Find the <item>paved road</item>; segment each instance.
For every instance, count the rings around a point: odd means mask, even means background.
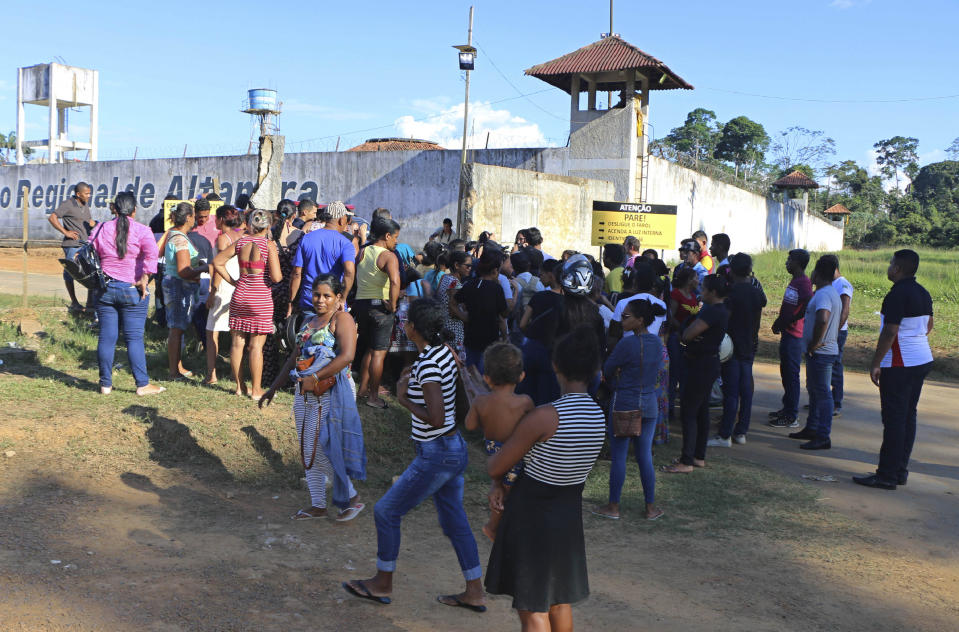
[[[842,416],[834,420],[831,451],[808,452],[798,449],[799,441],[786,438],[789,431],[766,426],[767,412],[780,408],[782,391],[777,364],[757,363],[754,370],[756,382],[752,424],[747,445],[730,448],[735,456],[770,466],[790,476],[799,477],[803,474],[829,474],[839,479],[838,483],[809,483],[822,487],[826,503],[845,514],[869,523],[890,539],[920,554],[959,560],[959,549],[956,545],[959,520],[959,417],[955,403],[959,398],[959,386],[926,381],[919,406],[919,429],[910,467],[908,485],[891,492],[862,487],[851,482],[851,475],[875,471],[882,434],[878,390],[864,373],[846,373],[846,385]]]
[[[843,416],[834,421],[831,451],[807,452],[798,449],[799,442],[786,438],[787,430],[771,428],[765,425],[767,412],[780,408],[781,387],[777,364],[757,363],[755,367],[756,392],[754,400],[753,422],[747,445],[730,448],[735,456],[770,466],[790,476],[799,477],[803,474],[830,474],[839,479],[838,483],[809,483],[822,487],[828,504],[850,516],[876,525],[890,537],[924,555],[959,559],[959,547],[955,547],[956,527],[959,523],[959,414],[953,402],[959,401],[959,386],[927,381],[920,403],[918,437],[912,460],[909,484],[893,492],[865,488],[852,483],[850,476],[874,471],[881,439],[878,390],[863,373],[847,373]],[[30,295],[67,297],[62,279],[54,275],[30,274],[28,279]],[[20,294],[22,286],[21,273],[0,271],[0,292]]]

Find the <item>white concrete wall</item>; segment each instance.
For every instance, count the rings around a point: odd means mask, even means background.
[[[59,239],[46,220],[47,215],[69,196],[76,182],[85,181],[93,186],[92,213],[96,219],[108,219],[108,204],[119,191],[133,190],[138,197],[138,219],[146,222],[156,213],[164,196],[170,193],[187,199],[212,190],[214,176],[220,181],[220,195],[230,203],[241,193],[251,193],[256,174],[256,156],[228,156],[199,158],[88,162],[0,167],[0,238],[19,239],[21,235],[21,187],[28,186],[29,194],[31,239]],[[382,206],[390,209],[404,228],[401,239],[411,244],[419,244],[449,216],[455,221],[460,168],[460,152],[452,150],[435,151],[307,153],[286,155],[283,164],[283,195],[295,200],[304,194],[322,202],[341,199],[356,206],[358,215],[368,218],[374,208]],[[470,152],[470,159],[488,164],[553,173],[565,171],[566,148],[480,150]]]
[[[725,183],[657,157],[650,157],[647,202],[654,204],[674,204],[678,206],[677,225],[677,248],[680,240],[701,229],[709,235],[722,232],[731,236],[732,252],[759,252],[772,249],[806,248],[812,250],[841,250],[843,242],[843,228],[803,211],[801,202],[791,201],[784,204],[770,197],[764,197]]]
[[[610,181],[615,185],[615,201],[635,201],[636,162],[638,138],[636,134],[636,122],[637,100],[630,100],[626,107],[603,111],[580,111],[575,114],[569,144],[568,161],[561,175]],[[583,121],[576,121],[575,117],[582,117]]]
[[[512,244],[517,230],[533,226],[538,227],[544,236],[543,250],[558,258],[565,248],[591,253],[596,249],[591,245],[592,205],[593,200],[612,200],[616,189],[611,182],[539,173],[534,171],[497,167],[474,163],[468,166],[468,180],[470,184],[465,193],[466,209],[473,214],[473,224],[476,233],[486,230],[494,233],[496,240],[504,244]]]

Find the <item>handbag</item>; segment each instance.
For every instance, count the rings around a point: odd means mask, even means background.
[[[78,283],[90,290],[106,290],[108,277],[103,271],[99,255],[93,246],[94,235],[87,241],[82,242],[78,251],[72,259],[60,258],[59,262],[63,265],[68,274]],[[96,234],[102,229],[102,223]]]
[[[336,375],[320,380],[314,374],[303,377],[299,379],[303,392],[311,392],[318,398],[335,385],[336,381]],[[297,370],[302,371],[309,369],[312,365],[313,359],[308,357],[295,360]]]
[[[447,347],[453,356],[458,372],[456,398],[455,402],[457,423],[465,420],[474,400],[480,395],[489,393],[489,389],[476,367],[472,365],[468,367],[463,363],[459,356],[451,346],[447,344]]]
[[[642,422],[643,418],[641,410],[615,411],[614,409],[611,414],[612,429],[614,437],[638,437],[642,435]],[[641,341],[640,358],[640,362],[642,366],[644,346]],[[611,408],[615,409],[615,395]]]

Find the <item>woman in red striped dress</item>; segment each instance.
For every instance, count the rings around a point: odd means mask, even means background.
[[[255,209],[248,218],[248,234],[236,241],[235,248],[222,250],[213,261],[218,273],[236,288],[233,294],[230,305],[229,325],[232,335],[230,362],[237,394],[247,394],[246,385],[241,373],[244,350],[248,348],[252,387],[248,394],[256,401],[264,394],[261,384],[263,362],[263,346],[268,335],[273,333],[273,301],[266,277],[267,271],[273,283],[280,282],[282,275],[276,245],[266,237],[271,223],[269,212]],[[240,279],[233,279],[226,268],[226,263],[234,253],[238,258],[240,271]]]

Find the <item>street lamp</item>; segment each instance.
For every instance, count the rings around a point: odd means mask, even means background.
[[[465,88],[463,134],[459,188],[457,203],[457,230],[461,238],[468,240],[472,229],[472,218],[468,217],[463,206],[464,180],[464,174],[466,159],[469,105],[470,73],[474,69],[477,50],[472,44],[472,37],[474,9],[471,5],[469,15],[468,41],[466,45],[453,45],[458,51],[459,69],[465,71]]]
[[[457,45],[453,47],[460,51],[458,55],[459,61],[459,66],[460,70],[472,71],[474,69],[477,50],[475,47],[468,45]]]

